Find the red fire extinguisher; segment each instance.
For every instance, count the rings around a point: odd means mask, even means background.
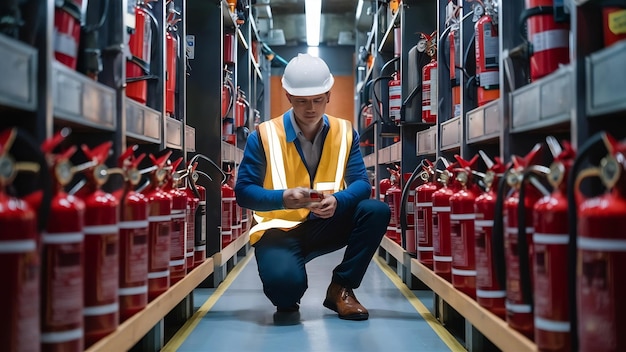
[[[247,123],[248,119],[247,117],[250,112],[250,108],[249,103],[246,99],[244,92],[238,87],[238,94],[235,106],[235,127],[245,127]]]
[[[401,117],[402,95],[402,89],[400,77],[399,72],[394,72],[392,75],[392,79],[388,82],[389,98],[389,116],[390,120],[397,124],[400,124]]]
[[[153,164],[156,168],[151,172],[149,186],[141,191],[149,199],[148,212],[148,219],[149,223],[148,236],[148,300],[151,301],[169,289],[170,285],[170,273],[169,269],[170,257],[170,248],[172,225],[171,221],[172,199],[171,195],[163,190],[164,182],[167,175],[166,163],[172,152],[168,151],[158,158],[151,154],[149,156]]]
[[[198,266],[204,262],[206,257],[206,188],[201,185],[196,184],[195,186],[198,198],[199,198],[198,209],[196,212],[195,234],[194,241],[194,268]]]
[[[571,222],[570,243],[570,275],[576,294],[576,302],[571,319],[578,324],[572,324],[573,334],[577,333],[577,340],[573,340],[573,348],[582,351],[620,351],[626,349],[626,322],[623,318],[626,308],[623,298],[626,294],[626,282],[622,271],[626,264],[626,186],[625,169],[626,143],[619,143],[604,131],[590,138],[587,144],[580,148],[577,158],[572,168],[573,177],[568,178],[569,214]],[[595,176],[600,179],[606,191],[601,195],[586,197],[580,189],[583,181],[587,178]],[[604,146],[606,153],[598,167],[588,168],[576,174],[578,168],[586,155],[595,155],[596,145]]]
[[[84,229],[85,263],[84,272],[89,274],[84,277],[85,288],[84,293],[84,309],[85,347],[90,346],[115,330],[119,324],[119,202],[115,196],[100,189],[108,180],[110,173],[105,164],[112,146],[112,142],[105,142],[92,149],[85,145],[81,146],[83,153],[92,162],[92,166],[82,171],[87,181],[84,187],[75,194],[85,202],[85,224]]]
[[[189,182],[193,182],[190,178],[194,175],[195,169],[197,166],[197,162],[192,163],[188,163],[184,173],[181,175],[181,179],[185,181],[184,186],[179,189],[184,192],[187,198],[186,220],[186,231],[185,254],[187,273],[194,269],[194,256],[196,216],[200,200],[191,187]]]
[[[228,117],[233,108],[235,100],[235,89],[231,75],[232,73],[226,67],[224,70],[224,81],[222,86],[221,99],[221,113],[222,119]]]
[[[236,142],[234,122],[235,124],[235,109],[237,105],[237,93],[232,78],[230,77],[231,73],[225,67],[225,76],[222,88],[221,98],[222,104],[221,103],[222,111],[222,139],[231,144],[235,144]]]
[[[474,250],[475,246],[475,226],[474,221],[475,217],[474,204],[480,190],[473,181],[472,173],[472,169],[478,158],[477,154],[469,161],[465,160],[458,155],[454,155],[457,161],[459,166],[456,170],[456,180],[459,184],[459,189],[449,198],[450,208],[450,229],[452,256],[451,281],[454,287],[458,290],[473,298],[476,298],[476,275],[475,254]]]
[[[450,15],[446,22],[450,30],[447,37],[448,43],[449,44],[448,51],[449,58],[448,65],[450,79],[452,90],[452,117],[460,116],[461,112],[461,96],[460,77],[457,77],[457,72],[461,66],[460,37],[460,25],[459,20],[460,8],[455,6],[455,10]],[[450,0],[449,5],[454,2]]]
[[[400,183],[400,171],[396,165],[396,170],[392,170],[391,168],[386,168],[390,173],[390,179],[391,185],[387,190],[385,194],[385,202],[389,205],[391,212],[391,217],[387,229],[386,236],[401,246],[401,236],[399,228],[400,201],[402,189]]]
[[[422,74],[422,122],[432,124],[437,122],[438,100],[437,69],[437,46],[437,32],[435,31],[431,35],[421,34],[427,38],[427,47],[426,52],[431,57],[431,61],[423,67]]]
[[[147,98],[147,79],[150,78],[150,68],[152,49],[152,26],[157,24],[158,22],[152,13],[149,3],[155,0],[138,0],[135,9],[135,27],[134,32],[130,34],[129,47],[132,57],[127,61],[126,68],[126,80],[127,84],[126,91],[126,95],[130,98],[139,102],[145,105]]]
[[[491,0],[478,1],[473,7],[475,16],[477,20],[475,24],[475,33],[476,37],[475,44],[476,75],[477,81],[477,95],[478,105],[481,106],[489,102],[499,98],[499,46],[497,16],[497,8],[493,6]]]
[[[404,187],[402,188],[399,212],[399,222],[398,227],[400,231],[401,247],[412,257],[417,257],[417,239],[415,229],[415,213],[414,209],[415,201],[415,189],[421,181],[422,173],[423,173],[421,163],[413,173],[404,173]]]
[[[532,238],[534,230],[533,225],[534,218],[533,205],[543,196],[537,187],[541,185],[537,183],[530,184],[536,179],[527,176],[531,166],[535,164],[542,149],[542,145],[538,144],[524,157],[512,156],[513,167],[506,174],[506,182],[512,190],[511,194],[503,200],[503,217],[505,221],[503,226],[504,242],[504,252],[506,263],[506,319],[509,326],[530,338],[533,338],[534,331],[532,293],[532,261],[534,253]],[[497,232],[494,223],[494,233]]]
[[[438,179],[442,186],[432,194],[432,225],[433,247],[433,268],[435,273],[451,283],[452,256],[450,226],[450,211],[451,211],[449,199],[458,189],[459,186],[455,179],[453,170],[457,163],[449,164],[446,161],[447,167],[439,173]]]
[[[567,179],[569,171],[574,161],[575,153],[568,141],[562,141],[562,146],[552,137],[548,137],[547,141],[554,158],[547,179],[553,188],[553,192],[537,201],[534,206],[534,227],[535,231],[533,235],[534,255],[533,267],[534,271],[534,331],[535,341],[539,350],[571,350],[568,289],[567,280],[567,247],[569,240],[569,231],[567,209],[567,183],[562,181]]]
[[[619,41],[626,39],[626,25],[624,24],[626,20],[626,4],[622,1],[613,1],[613,5],[611,1],[602,3],[603,7],[602,11],[603,31],[604,46],[607,47],[612,45]]]
[[[242,209],[235,201],[231,203],[233,207],[231,213],[231,222],[232,236],[231,240],[237,239],[242,233],[242,226],[241,222],[242,218]],[[233,191],[236,183],[235,176],[235,171],[229,164],[226,172],[227,178],[226,184],[230,187]]]
[[[385,195],[387,191],[391,186],[392,184],[390,179],[388,178],[383,178],[379,183],[379,200],[384,202],[385,200]],[[375,192],[375,186],[372,186],[372,192]]]
[[[221,231],[221,239],[222,249],[232,242],[233,238],[232,222],[234,207],[235,209],[235,193],[233,188],[227,183],[223,183],[221,187],[222,206]]]
[[[185,277],[187,271],[186,264],[186,251],[185,247],[187,234],[186,223],[188,200],[187,195],[184,191],[180,189],[180,176],[176,170],[182,161],[182,156],[174,161],[168,166],[168,170],[164,183],[163,190],[169,194],[172,198],[171,219],[171,235],[169,263],[170,279],[170,285],[173,285]]]
[[[194,268],[198,266],[204,262],[206,257],[206,189],[197,183],[200,175],[205,177],[207,180],[212,181],[211,177],[205,173],[198,170],[194,166],[193,171],[188,179],[189,183],[188,184],[191,188],[195,196],[199,199],[199,203],[195,217],[195,222],[194,261]],[[226,182],[226,176],[221,167],[220,167],[209,158],[201,154],[195,154],[190,160],[188,165],[195,165],[200,158],[206,161],[219,171],[222,177],[222,185]]]
[[[569,63],[569,32],[570,26],[568,20],[557,21],[555,15],[557,10],[554,5],[554,0],[525,0],[526,8],[522,16],[522,22],[527,20],[528,34],[528,39],[532,46],[531,51],[530,63],[531,79],[535,80],[545,76],[558,69],[559,65]]]
[[[180,56],[180,47],[176,24],[181,20],[174,16],[181,14],[175,10],[173,1],[168,4],[168,13],[166,37],[166,101],[166,113],[171,117],[175,117],[176,113],[175,108],[176,87],[178,63]]]
[[[225,33],[223,38],[223,50],[224,50],[223,54],[224,64],[235,64],[236,60],[236,43],[237,45],[236,37],[234,33]]]
[[[493,227],[494,223],[498,184],[506,169],[500,158],[496,157],[493,162],[482,150],[479,153],[488,168],[483,177],[483,182],[485,186],[485,191],[477,197],[474,204],[475,216],[474,224],[475,228],[476,285],[476,299],[477,303],[501,318],[505,318],[505,302],[506,292],[504,286],[500,284],[496,277],[493,256]]]
[[[80,44],[81,25],[84,13],[83,8],[87,0],[84,5],[82,0],[64,0],[55,2],[54,25],[54,34],[53,43],[55,56],[56,60],[74,70],[77,68],[78,52]]]
[[[9,153],[16,138],[17,129],[8,129],[0,132],[0,191],[0,258],[0,278],[2,285],[0,292],[0,315],[3,321],[0,331],[0,343],[4,349],[12,351],[38,351],[40,347],[40,256],[38,246],[39,239],[36,213],[28,203],[7,193],[7,187],[11,185],[19,171],[39,172],[40,166],[26,162],[16,162]]]
[[[41,150],[45,153],[51,175],[55,184],[46,227],[42,235],[42,278],[41,285],[43,294],[41,302],[41,346],[43,351],[74,350],[84,350],[83,322],[84,258],[84,223],[85,203],[78,198],[65,192],[64,187],[70,183],[76,169],[71,164],[69,160],[76,151],[77,147],[71,147],[55,155],[53,150],[60,145],[69,133],[69,129],[62,129],[42,144]],[[39,203],[41,194],[37,194],[35,202]]]
[[[435,181],[436,174],[434,164],[425,158],[425,164],[423,168],[422,179],[423,183],[415,189],[415,195],[414,214],[416,225],[417,247],[417,258],[419,262],[431,269],[433,268],[433,245],[432,222],[432,206],[433,208],[432,197],[433,193],[439,189],[439,185]]]
[[[124,186],[113,194],[120,200],[120,213],[119,234],[120,238],[119,275],[119,286],[120,322],[124,321],[143,309],[148,304],[148,199],[135,189],[141,180],[141,174],[137,168],[146,155],[141,153],[137,158],[134,154],[138,147],[134,145],[126,150],[118,159],[118,165],[121,169],[125,180]]]

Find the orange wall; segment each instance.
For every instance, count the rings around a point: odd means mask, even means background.
[[[354,123],[354,80],[353,76],[335,76],[335,82],[331,91],[330,101],[326,109],[326,113],[333,116],[346,119]],[[270,118],[278,116],[291,108],[281,84],[281,80],[282,76],[271,76],[271,97]]]

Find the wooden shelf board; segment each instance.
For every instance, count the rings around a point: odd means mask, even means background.
[[[213,255],[214,267],[218,267],[224,265],[229,260],[236,255],[239,250],[249,242],[249,232],[246,232],[244,235],[240,236],[219,252]]]
[[[381,242],[381,247],[397,260],[397,262],[404,266],[408,266],[412,263],[404,263],[405,254],[404,256],[405,251],[402,247],[388,237],[384,236]]]
[[[421,263],[416,259],[411,259],[411,273],[419,279],[433,291],[458,312],[488,339],[502,350],[515,351],[519,352],[526,351],[537,351],[537,346],[527,338],[507,325],[506,321],[500,318],[479,305],[475,300],[454,288],[452,284],[443,279]]]
[[[142,310],[124,322],[112,333],[87,349],[86,351],[91,352],[126,351],[131,348],[140,340],[167,314],[198,286],[204,280],[213,273],[214,265],[212,258],[207,258],[205,262],[187,274],[184,278],[151,302]]]

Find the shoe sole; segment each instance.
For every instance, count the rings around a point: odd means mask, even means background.
[[[343,315],[339,314],[336,306],[333,302],[329,300],[325,300],[323,303],[323,306],[334,311],[338,313],[338,316],[340,319],[357,321],[366,320],[369,318],[369,313],[357,313],[349,315]]]

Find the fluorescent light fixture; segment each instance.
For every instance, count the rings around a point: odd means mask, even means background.
[[[319,46],[320,35],[321,27],[321,0],[305,0],[305,15],[306,27],[307,45],[310,47],[314,47]]]
[[[315,57],[319,57],[319,47],[317,46],[309,46],[307,49],[307,53]]]

